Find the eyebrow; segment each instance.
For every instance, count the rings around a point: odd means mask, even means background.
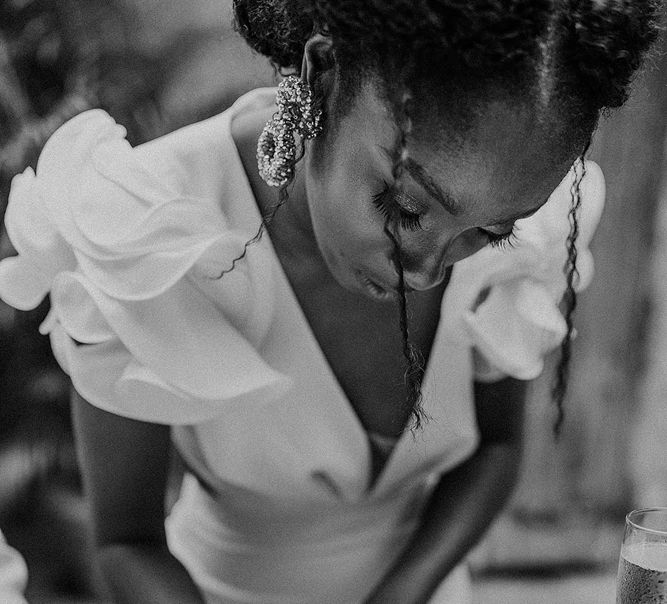
[[[421,164],[409,156],[405,162],[405,168],[414,180],[432,197],[442,205],[447,212],[454,216],[459,216],[464,213],[465,207],[458,201],[440,187]],[[518,215],[514,215],[501,219],[494,223],[499,225],[512,223],[516,221],[530,216],[536,213],[548,200],[548,198],[535,207],[528,210]],[[382,152],[391,162],[395,161],[395,151],[381,147]]]
[[[412,177],[428,194],[439,202],[448,212],[454,216],[460,216],[464,211],[464,207],[450,195],[445,192],[441,188],[421,165],[412,158],[408,157],[405,163],[406,170]]]
[[[412,158],[408,157],[405,162],[405,168],[411,176],[425,191],[430,196],[440,203],[445,209],[448,212],[454,216],[459,216],[465,211],[463,205],[456,200],[442,189],[421,165]],[[396,160],[396,150],[380,146],[381,151],[390,162],[394,163]]]
[[[454,216],[460,216],[464,211],[464,206],[450,195],[443,191],[421,165],[409,156],[406,160],[406,169],[417,183],[418,182],[426,192],[438,201],[448,212]],[[512,223],[535,214],[548,200],[548,198],[536,206],[518,215],[512,215],[501,219],[493,223],[500,225]]]

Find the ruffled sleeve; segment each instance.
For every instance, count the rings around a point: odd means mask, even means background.
[[[569,213],[572,206],[572,188],[577,171],[582,171],[582,165],[577,163],[554,191],[545,205],[531,217],[516,222],[517,241],[510,249],[500,249],[488,246],[456,265],[453,281],[447,291],[448,305],[445,309],[446,316],[454,317],[456,337],[465,339],[472,346],[476,378],[483,381],[491,381],[506,376],[527,380],[536,378],[542,371],[546,354],[561,344],[568,328],[559,306],[566,287],[565,267],[567,259],[566,241],[570,231]],[[604,178],[598,165],[591,161],[585,161],[585,174],[581,183],[581,205],[578,215],[579,232],[576,242],[577,252],[575,290],[580,291],[588,285],[593,276],[593,261],[589,245],[600,218],[605,198]]]
[[[272,269],[263,246],[251,246],[232,272],[218,278],[244,250],[245,243],[255,234],[231,228],[218,200],[183,193],[166,185],[127,143],[124,130],[101,110],[82,113],[59,129],[45,145],[35,172],[29,169],[14,179],[5,220],[7,231],[19,255],[0,262],[0,295],[9,305],[25,310],[33,308],[50,292],[52,309],[39,330],[50,335],[55,356],[79,392],[93,404],[120,415],[158,423],[185,424],[198,423],[223,412],[225,406],[246,400],[265,401],[278,397],[290,386],[289,379],[269,366],[258,352],[272,316]]]

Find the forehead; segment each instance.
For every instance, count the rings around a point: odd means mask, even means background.
[[[510,218],[534,209],[546,200],[559,183],[576,157],[567,141],[559,134],[561,128],[533,110],[529,104],[503,99],[479,104],[463,118],[460,111],[449,112],[447,106],[435,99],[414,99],[410,106],[410,134],[407,139],[407,153],[430,175],[438,186],[464,206],[471,219]],[[362,87],[344,120],[349,120],[346,136],[363,137],[369,147],[396,149],[399,139],[396,117],[384,97],[370,85]],[[392,163],[384,153],[383,162]]]

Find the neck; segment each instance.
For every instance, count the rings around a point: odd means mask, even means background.
[[[307,193],[305,182],[305,167],[303,161],[297,165],[294,181],[288,186],[288,201],[280,208],[279,213],[283,214],[281,223],[288,223],[295,235],[298,234],[299,238],[314,244],[316,243],[311,219]]]
[[[298,253],[319,254],[312,226],[305,184],[304,159],[297,164],[295,177],[292,183],[287,187],[288,199],[277,211],[274,218],[268,226],[268,231],[274,243],[281,241],[287,244],[286,247]],[[266,122],[271,116],[273,110],[244,113],[236,116],[232,124],[232,136],[236,145],[257,204],[262,215],[270,216],[279,198],[278,189],[267,185],[260,177],[256,159],[257,141]]]

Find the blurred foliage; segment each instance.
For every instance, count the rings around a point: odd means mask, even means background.
[[[156,57],[148,57],[137,51],[132,42],[132,15],[125,6],[111,0],[11,0],[0,3],[0,164],[1,192],[6,194],[9,179],[27,165],[33,164],[44,142],[58,126],[71,117],[92,106],[104,108],[127,127],[129,140],[139,142],[160,133],[160,112],[157,100],[165,77],[164,62]]]
[[[30,165],[34,167],[43,144],[64,121],[91,107],[101,107],[126,126],[129,140],[135,144],[163,133],[167,129],[158,101],[166,77],[165,58],[141,54],[133,43],[132,15],[126,7],[112,0],[6,0],[0,3],[0,215],[4,215],[11,178]],[[48,341],[36,330],[48,311],[48,300],[32,312],[16,312],[0,302],[0,414],[0,527],[10,541],[24,553],[30,568],[32,589],[87,593],[91,590],[91,568],[82,562],[87,538],[84,513],[72,517],[72,505],[62,506],[63,497],[79,497],[80,488],[69,417],[69,382],[53,359]],[[14,253],[3,231],[0,258]],[[44,531],[45,518],[50,528]],[[71,528],[79,522],[78,531]]]

